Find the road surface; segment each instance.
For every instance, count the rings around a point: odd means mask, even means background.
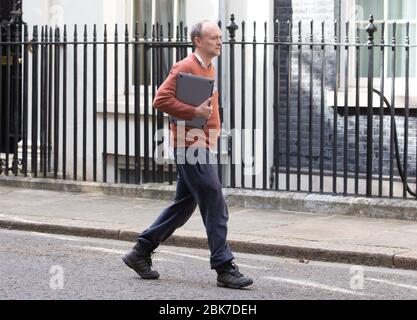
[[[134,244],[128,242],[7,230],[0,230],[0,299],[204,299],[219,299],[223,300],[250,299],[262,300],[281,299],[417,299],[417,271],[413,271],[310,261],[302,261],[258,254],[244,254],[235,252],[236,260],[241,272],[253,278],[255,283],[246,289],[236,290],[216,287],[216,272],[209,267],[209,250],[195,249],[160,245],[154,256],[154,267],[162,276],[157,280],[143,280],[132,271],[126,267],[120,258]]]

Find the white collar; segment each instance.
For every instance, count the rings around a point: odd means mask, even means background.
[[[206,66],[203,60],[200,55],[196,52],[194,52],[195,55],[203,68],[206,68]],[[209,67],[211,64],[210,62]]]

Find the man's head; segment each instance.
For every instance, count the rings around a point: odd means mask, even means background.
[[[191,41],[193,42],[194,48],[209,57],[213,57],[221,55],[222,37],[222,33],[220,29],[216,23],[212,21],[208,20],[202,20],[193,25],[191,32]]]

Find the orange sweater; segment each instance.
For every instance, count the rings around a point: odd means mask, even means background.
[[[195,114],[196,107],[183,103],[176,98],[176,77],[179,72],[190,73],[194,75],[210,78],[215,80],[215,69],[212,63],[208,69],[202,67],[194,53],[190,53],[187,57],[173,65],[167,78],[159,88],[153,101],[153,107],[167,114],[186,120],[192,120]],[[208,147],[214,151],[217,147],[217,140],[220,133],[220,119],[218,105],[218,92],[215,86],[211,105],[213,109],[212,116],[208,119],[207,126],[203,129],[201,129],[170,123],[170,144],[172,147],[197,146]]]

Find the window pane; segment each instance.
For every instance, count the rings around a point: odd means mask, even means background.
[[[405,77],[405,61],[406,53],[404,47],[398,47],[396,50],[396,77]],[[406,28],[406,24],[397,24],[397,31],[396,35],[398,44],[405,44]],[[416,52],[415,48],[410,48],[410,77],[416,77]],[[416,24],[410,24],[410,44],[416,44]],[[389,51],[388,60],[388,76],[392,77],[393,74],[392,69],[393,67],[391,50],[386,50]],[[391,42],[392,36],[393,36],[392,25],[389,25],[387,42]]]
[[[144,25],[146,21],[147,27],[147,35],[149,38],[151,34],[152,16],[152,0],[135,0],[134,3],[133,25],[135,26],[136,22],[138,23],[138,33],[140,38],[142,38],[144,34]],[[143,46],[140,46],[139,51],[139,59],[140,69],[139,80],[140,84],[144,84],[144,51]],[[148,69],[148,79],[150,79],[150,72]],[[133,75],[132,77],[132,85],[133,83]],[[132,76],[134,71],[132,69]]]
[[[185,0],[138,0],[134,0],[134,5],[133,26],[138,21],[138,31],[141,38],[144,33],[144,24],[147,23],[147,35],[149,39],[152,34],[152,7],[154,1],[155,7],[154,9],[156,22],[163,26],[163,34],[165,39],[168,35],[168,22],[171,22],[171,34],[175,39],[176,26],[174,26],[175,19],[179,24],[179,21],[183,21],[185,26]],[[162,56],[162,62],[161,66],[162,78],[167,76],[172,65],[173,61],[169,61],[168,50],[165,48],[161,50]],[[140,63],[140,83],[144,84],[143,76],[145,67],[143,63],[143,57],[144,53],[143,46],[140,46],[140,51],[139,55]],[[150,68],[148,70],[148,80],[151,77]],[[174,19],[175,10],[178,16]],[[176,2],[178,8],[174,8]],[[149,59],[152,59],[149,54]]]
[[[380,20],[384,19],[383,12],[384,4],[384,0],[356,0],[356,8],[355,8],[357,20],[368,20],[370,14],[373,14],[375,20]]]
[[[177,20],[178,22],[183,21],[184,25],[187,25],[186,20],[186,0],[178,0],[177,15]]]
[[[165,36],[166,34],[167,29],[168,25],[168,21],[169,22],[173,23],[174,19],[173,20],[174,10],[174,1],[170,0],[155,0],[156,12],[156,22],[159,22],[159,24],[163,25]]]
[[[171,23],[171,31],[172,29],[172,25],[174,21],[174,1],[170,0],[155,0],[155,17],[156,21],[155,22],[160,24],[163,28],[163,37],[166,38],[168,31],[168,23]],[[162,79],[166,78],[170,70],[171,66],[168,55],[168,51],[166,47],[160,50],[161,58],[160,70]]]
[[[145,22],[147,23],[148,27],[152,24],[152,0],[135,0],[134,3],[134,17],[135,21],[138,21],[142,31],[140,34],[142,35],[143,33],[143,26]],[[148,28],[148,30],[148,36],[150,33]]]
[[[388,9],[387,16],[388,14],[388,19],[416,19],[416,1],[414,0],[389,0],[388,3]]]

